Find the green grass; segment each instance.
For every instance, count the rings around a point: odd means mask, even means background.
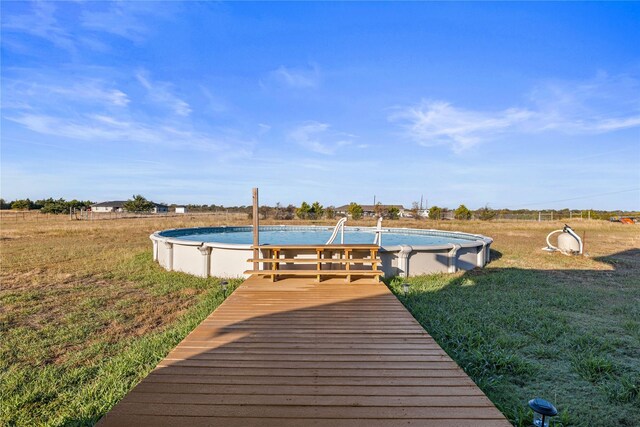
[[[533,415],[526,405],[529,399],[539,396],[552,401],[562,413],[555,420],[556,426],[637,426],[640,421],[640,340],[637,329],[640,292],[640,279],[627,271],[614,272],[584,271],[547,271],[512,268],[496,268],[491,266],[481,271],[472,271],[455,275],[435,275],[391,280],[389,286],[415,317],[446,351],[471,377],[516,427],[530,425]],[[412,284],[406,298],[400,285],[404,280]]]
[[[180,341],[224,300],[217,278],[203,279],[179,273],[168,273],[152,262],[149,251],[134,256],[108,275],[111,281],[127,281],[128,296],[119,295],[116,301],[109,298],[109,293],[115,292],[112,286],[94,290],[96,295],[74,300],[64,314],[47,317],[44,312],[38,325],[14,325],[12,317],[4,317],[2,324],[2,343],[0,349],[0,379],[2,386],[0,401],[0,425],[46,425],[51,426],[74,425],[92,425],[131,389],[140,380]],[[197,296],[195,304],[190,304],[169,326],[141,331],[136,339],[118,340],[118,334],[125,334],[137,326],[136,311],[127,309],[145,302],[152,305],[159,296],[178,299],[196,292]],[[2,304],[9,304],[13,312],[25,316],[35,309],[42,309],[42,302],[48,298],[59,300],[64,290],[56,289],[49,292],[4,294]],[[73,284],[72,291],[80,287],[92,286],[91,281],[99,283],[108,277],[98,277],[85,283]],[[154,315],[149,310],[145,310],[145,316]],[[240,281],[231,281],[235,287]]]

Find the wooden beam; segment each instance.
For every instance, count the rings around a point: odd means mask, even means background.
[[[259,205],[258,188],[253,188],[252,192],[253,194],[253,248],[253,255],[254,259],[259,257],[259,208],[258,210]],[[253,270],[259,270],[259,263],[253,262]]]

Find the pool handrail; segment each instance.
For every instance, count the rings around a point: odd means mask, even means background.
[[[341,244],[344,244],[344,225],[347,221],[347,217],[344,217],[339,220],[334,228],[333,232],[331,236],[326,243],[326,245],[328,245],[332,244],[337,236],[338,231],[341,231]]]
[[[378,219],[375,234],[374,241],[373,243],[379,245],[377,246],[381,246],[382,230],[381,225],[382,227],[382,222],[383,218],[381,215]]]

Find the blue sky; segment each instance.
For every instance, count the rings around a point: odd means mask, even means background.
[[[303,200],[339,205],[352,201],[410,205],[424,195],[429,205],[508,208],[640,209],[640,3],[298,3],[2,2],[1,190],[3,199],[57,197],[102,200],[125,199],[138,192],[159,203],[251,204],[251,187],[259,186],[263,203],[299,204]]]

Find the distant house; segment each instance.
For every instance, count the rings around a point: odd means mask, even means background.
[[[409,210],[402,210],[400,213],[400,217],[403,218],[412,218],[414,217],[413,213]],[[418,209],[418,213],[417,211],[418,216],[424,218],[428,218],[429,216],[429,210],[427,209]]]
[[[91,205],[91,211],[100,213],[111,212],[123,212],[124,208],[123,207],[126,201],[108,201],[104,202]]]
[[[388,210],[393,207],[397,208],[401,217],[404,215],[406,210],[402,205],[383,205],[381,204],[377,206],[384,212]],[[368,216],[372,217],[376,215],[375,212],[376,205],[361,205],[363,212],[363,216]],[[349,205],[344,205],[336,208],[336,214],[340,215],[347,216],[348,214]]]
[[[124,205],[127,201],[108,201],[104,202],[91,205],[91,211],[99,213],[118,212],[124,212],[125,210]],[[155,205],[151,212],[154,213],[166,213],[170,210],[167,205],[160,204],[152,202]]]
[[[152,213],[167,213],[169,212],[169,208],[167,205],[155,203],[153,202],[151,203],[154,203],[154,208],[152,209]]]
[[[176,206],[175,209],[175,213],[179,214],[183,214],[187,213],[187,207],[183,206]]]

